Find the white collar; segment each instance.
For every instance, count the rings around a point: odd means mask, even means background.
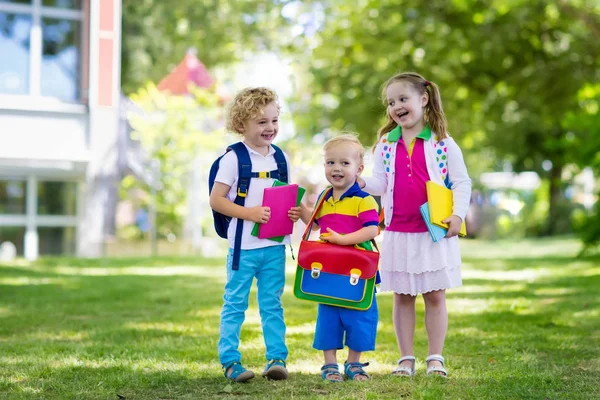
[[[255,153],[253,154],[259,155],[263,157],[266,157],[274,154],[275,152],[275,148],[274,150],[273,146],[269,145],[269,150],[266,156],[264,156],[260,153],[257,151],[253,149],[244,142],[242,140],[242,142],[247,149],[250,154]]]

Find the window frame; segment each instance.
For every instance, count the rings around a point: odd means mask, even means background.
[[[75,237],[75,250],[78,246],[79,236],[79,224],[82,217],[82,210],[81,206],[82,196],[82,187],[84,183],[80,178],[68,177],[49,177],[36,174],[28,175],[0,174],[0,180],[25,181],[25,194],[26,208],[24,214],[0,214],[0,227],[4,226],[9,227],[24,227],[26,232],[34,232],[39,236],[38,228],[73,228]],[[70,182],[75,183],[76,197],[76,215],[50,215],[38,214],[38,182],[48,182],[49,181]],[[39,250],[39,244],[36,250],[36,255]]]
[[[0,109],[28,109],[35,110],[46,109],[53,111],[82,112],[81,106],[86,105],[88,83],[83,81],[89,77],[85,70],[89,64],[88,60],[84,59],[89,52],[89,45],[86,41],[89,37],[88,28],[89,30],[89,15],[84,11],[89,9],[87,4],[88,0],[83,0],[79,10],[45,6],[42,5],[42,0],[31,0],[31,4],[9,3],[0,3],[0,12],[15,14],[22,14],[31,15],[32,23],[30,34],[29,63],[29,93],[21,95],[8,94],[0,93]],[[46,17],[80,22],[81,26],[80,30],[79,71],[80,80],[79,85],[79,99],[73,102],[63,100],[50,96],[42,96],[41,91],[41,82],[43,50],[42,19]],[[33,103],[31,98],[36,99]]]

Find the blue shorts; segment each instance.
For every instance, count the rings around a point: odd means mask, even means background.
[[[375,350],[376,335],[378,320],[378,309],[375,295],[370,309],[364,311],[320,304],[318,306],[318,313],[313,347],[318,350],[327,350],[342,349],[344,346],[344,333],[345,335],[345,344],[348,348],[358,352],[371,351]]]

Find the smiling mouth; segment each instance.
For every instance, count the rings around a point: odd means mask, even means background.
[[[409,112],[402,112],[397,114],[398,118],[401,118],[409,114],[407,113]]]
[[[264,134],[260,136],[264,137],[262,138],[269,140],[273,138],[274,136],[274,134]]]

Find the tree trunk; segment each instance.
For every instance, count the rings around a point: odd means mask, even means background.
[[[564,166],[561,162],[553,161],[553,165],[550,171],[549,201],[548,220],[543,234],[549,236],[556,233],[559,220],[565,216],[560,215],[559,204],[562,195],[562,174]]]

